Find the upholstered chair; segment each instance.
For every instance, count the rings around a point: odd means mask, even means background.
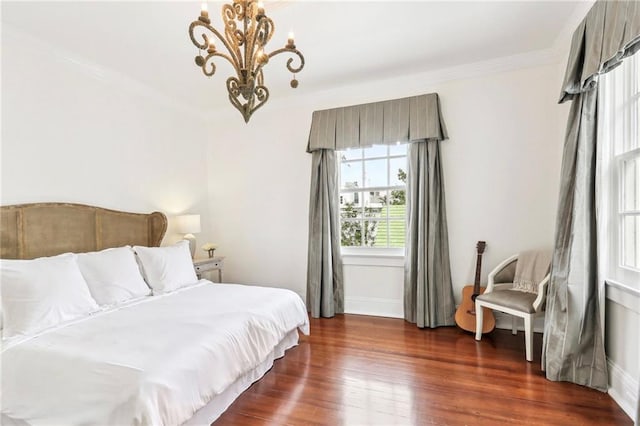
[[[513,283],[518,255],[513,255],[501,263],[489,273],[486,291],[475,299],[476,325],[476,340],[481,341],[483,321],[483,308],[488,308],[512,315],[512,334],[517,335],[517,318],[524,318],[526,361],[532,361],[533,331],[533,321],[536,316],[543,313],[545,304],[546,291],[549,278],[549,273],[537,285],[537,293],[513,289]]]

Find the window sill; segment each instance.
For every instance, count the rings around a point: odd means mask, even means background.
[[[342,249],[341,257],[343,265],[371,266],[386,267],[395,267],[404,268],[404,249],[399,250],[389,249],[391,250],[381,249]]]
[[[629,286],[611,279],[605,279],[606,287],[606,298],[628,309],[640,314],[640,290]]]

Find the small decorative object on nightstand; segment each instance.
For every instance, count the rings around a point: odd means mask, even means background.
[[[193,263],[198,278],[201,280],[203,273],[207,272],[218,271],[218,282],[222,282],[223,278],[224,257],[222,256],[215,256],[217,257],[198,259],[194,259]]]
[[[212,243],[207,243],[201,247],[203,251],[207,252],[209,258],[213,258],[214,257],[214,253],[217,247],[217,245]]]

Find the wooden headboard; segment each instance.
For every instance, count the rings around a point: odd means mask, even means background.
[[[67,252],[87,252],[128,245],[159,246],[167,229],[167,218],[163,213],[155,212],[148,214],[131,213],[78,204],[64,203],[34,203],[0,207],[0,258],[9,259],[30,259],[46,256],[51,256]]]

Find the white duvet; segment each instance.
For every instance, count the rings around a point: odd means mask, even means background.
[[[256,367],[289,332],[298,328],[308,335],[308,317],[304,304],[298,295],[288,290],[202,282],[198,285],[166,295],[149,297],[142,302],[101,313],[80,321],[5,347],[2,354],[2,414],[12,419],[36,425],[111,424],[123,425],[136,424],[170,425],[182,423],[244,373]]]

